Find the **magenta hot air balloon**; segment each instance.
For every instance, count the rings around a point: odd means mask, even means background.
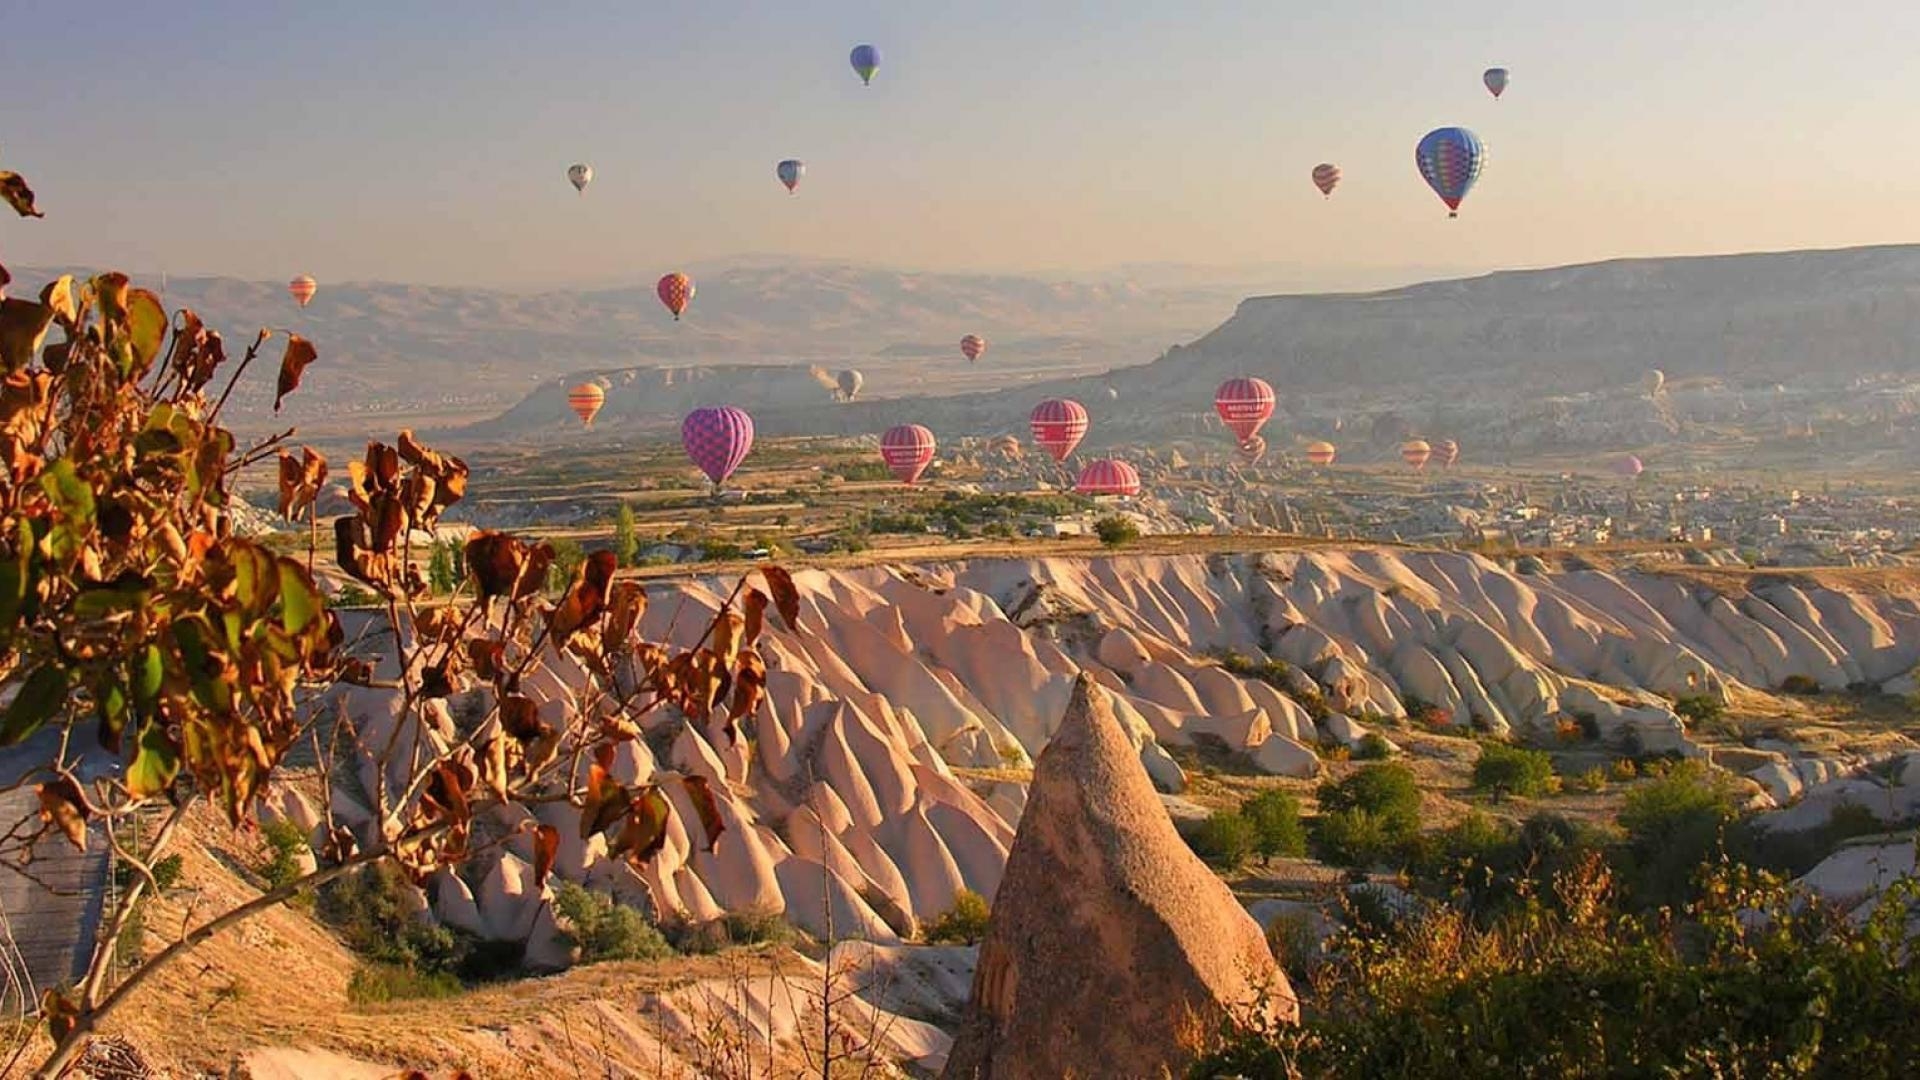
[[[1618,475],[1625,478],[1636,478],[1643,472],[1644,468],[1642,461],[1637,456],[1629,454],[1617,458],[1613,463],[1613,471]]]
[[[1141,489],[1141,482],[1137,470],[1129,463],[1116,459],[1101,459],[1090,463],[1082,471],[1076,484],[1076,490],[1082,494],[1094,496],[1114,496],[1131,497],[1137,495]]]
[[[1259,378],[1242,377],[1229,380],[1221,385],[1216,393],[1215,406],[1219,415],[1241,444],[1249,441],[1274,413],[1276,397],[1272,386]]]
[[[930,429],[918,424],[903,424],[892,427],[883,434],[881,441],[881,455],[888,468],[903,484],[915,484],[934,457],[936,446],[935,439]]]
[[[1087,412],[1081,404],[1070,399],[1048,399],[1038,404],[1030,413],[1030,426],[1034,442],[1057,462],[1063,462],[1074,450],[1088,431],[1089,421]]]
[[[682,423],[683,444],[690,458],[716,487],[730,477],[748,455],[754,441],[754,425],[751,417],[739,408],[728,406],[699,408],[690,413]]]

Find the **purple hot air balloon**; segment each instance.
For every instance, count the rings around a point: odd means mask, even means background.
[[[732,475],[750,451],[754,437],[754,425],[750,415],[735,406],[699,408],[690,413],[682,423],[683,444],[689,456],[716,487]]]

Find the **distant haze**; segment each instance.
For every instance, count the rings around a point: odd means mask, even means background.
[[[1799,0],[1628,0],[1601,6],[1527,3],[1312,5],[1233,0],[1188,3],[906,2],[508,5],[297,4],[211,0],[190,5],[111,5],[10,15],[0,52],[11,93],[0,107],[0,167],[21,170],[41,192],[46,221],[0,220],[0,256],[13,265],[111,264],[139,271],[283,280],[290,276],[528,287],[645,282],[666,270],[752,251],[939,269],[1031,273],[1159,264],[1299,267],[1279,288],[1332,288],[1363,274],[1413,276],[1610,258],[1920,240],[1920,150],[1910,115],[1920,96],[1920,6],[1873,0],[1814,10]],[[1410,152],[1422,132],[1447,123],[1474,127],[1490,146],[1488,172],[1453,222],[1416,176]],[[873,87],[861,87],[845,57],[862,40],[879,45],[885,60]],[[1310,187],[1309,169],[1336,161],[1346,179],[1329,202]],[[809,165],[797,197],[777,185],[773,164],[792,155]],[[1512,86],[1497,103],[1479,85],[1482,68],[1511,66]],[[598,177],[583,199],[564,180],[571,161],[591,161]]]

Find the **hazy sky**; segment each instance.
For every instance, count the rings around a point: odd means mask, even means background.
[[[924,268],[1075,269],[1145,261],[1323,266],[1533,266],[1631,254],[1691,253],[1920,240],[1920,5],[1893,0],[1615,0],[1609,4],[1085,0],[797,0],[537,4],[224,0],[66,5],[11,0],[0,47],[0,166],[22,171],[41,192],[45,221],[0,220],[0,259],[15,264],[107,263],[138,271],[528,285],[642,278],[704,259],[748,251],[877,261]],[[1411,164],[1418,136],[1445,123],[1473,127],[1490,146],[1488,169],[1457,221],[1450,222]],[[873,87],[862,88],[845,56],[860,41],[877,43],[886,61]],[[1307,173],[1321,159],[1341,164],[1347,178],[1330,204],[1313,191]],[[790,155],[809,164],[798,199],[775,183],[773,164]],[[1513,68],[1512,88],[1496,103],[1478,81],[1492,63]],[[586,198],[576,198],[562,174],[582,158],[599,172]]]

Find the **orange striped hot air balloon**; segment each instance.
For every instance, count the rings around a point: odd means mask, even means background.
[[[288,292],[301,308],[306,307],[317,293],[317,282],[312,276],[303,274],[292,279],[288,285]]]
[[[567,400],[569,408],[582,420],[583,426],[590,427],[594,418],[604,405],[605,397],[604,390],[597,384],[589,382],[574,387],[569,391]]]
[[[1329,197],[1342,178],[1341,170],[1335,165],[1328,163],[1323,163],[1316,166],[1312,171],[1312,179],[1315,185],[1323,195]]]
[[[1324,467],[1333,463],[1337,454],[1337,450],[1333,443],[1322,441],[1316,441],[1309,444],[1305,450],[1305,456],[1309,463],[1317,467]]]
[[[1425,440],[1413,439],[1402,444],[1400,451],[1403,461],[1414,469],[1419,470],[1425,467],[1432,455],[1432,448]]]
[[[662,302],[678,321],[688,306],[695,293],[695,285],[691,278],[683,273],[676,272],[662,276],[657,285],[656,292]]]
[[[1449,438],[1443,438],[1433,443],[1432,448],[1434,457],[1443,468],[1450,468],[1457,462],[1460,452],[1460,447],[1456,440]]]
[[[961,339],[960,346],[962,352],[969,363],[975,362],[986,351],[987,343],[985,339],[975,334],[969,334]]]

